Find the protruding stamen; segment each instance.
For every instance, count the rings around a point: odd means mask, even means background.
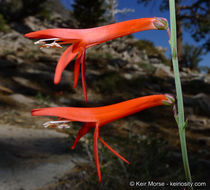
[[[62,120],[60,121],[49,121],[44,123],[43,125],[45,128],[52,127],[56,127],[60,129],[66,128],[70,128],[72,126],[65,124],[71,122],[68,120]]]
[[[59,43],[55,42],[59,40],[59,38],[51,38],[49,39],[45,39],[39,40],[34,43],[35,45],[40,44],[41,44],[40,49],[41,49],[45,47],[50,48],[57,48],[55,47],[59,48],[63,48],[62,47]],[[54,42],[47,44],[46,42],[48,41],[52,41]]]
[[[50,38],[48,39],[42,39],[35,42],[33,43],[36,44],[40,44],[41,43],[42,44],[46,42],[47,41],[56,41],[60,39],[58,38]]]

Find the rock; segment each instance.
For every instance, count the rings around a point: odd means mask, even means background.
[[[203,93],[200,93],[198,94],[193,97],[194,101],[194,106],[197,112],[201,114],[204,114],[210,116],[210,97]]]
[[[156,58],[151,58],[149,60],[151,65],[152,64],[161,64],[162,62],[160,59]]]
[[[24,60],[16,55],[12,54],[8,54],[7,56],[6,54],[6,60],[10,61],[8,62],[13,62],[17,65],[25,63],[24,62]]]
[[[0,67],[1,71],[13,69],[16,69],[17,67],[17,63],[15,62],[11,62],[7,60],[1,60],[0,58]]]
[[[195,115],[188,115],[188,117],[189,129],[194,131],[201,132],[210,132],[210,120],[208,118]]]
[[[44,23],[37,18],[32,16],[30,16],[24,19],[24,24],[29,27],[32,31],[43,30],[48,28],[43,24]]]
[[[200,143],[200,144],[210,146],[210,137],[201,137],[196,140]]]
[[[154,76],[162,78],[173,77],[173,75],[171,71],[170,72],[170,67],[163,64],[155,64],[153,65],[156,69],[154,73]]]
[[[137,64],[134,64],[130,63],[126,65],[126,69],[132,70],[132,73],[134,71],[139,72],[143,72],[143,68],[142,70],[141,65]],[[144,72],[144,74],[145,74],[145,73]]]
[[[114,58],[116,59],[112,59],[110,62],[112,63],[110,63],[111,65],[116,67],[117,68],[121,68],[125,67],[128,63],[129,62],[118,58]]]
[[[193,108],[193,113],[196,114],[201,115],[205,115],[210,116],[210,97],[207,95],[203,93],[199,93],[192,97],[186,96],[184,96],[184,103],[186,107],[190,107]]]
[[[204,79],[205,84],[206,83],[209,83],[210,85],[210,75],[206,75]]]
[[[1,54],[3,55],[7,54],[11,52],[15,52],[16,57],[19,52],[17,51],[21,51],[22,52],[29,49],[30,47],[30,50],[33,50],[33,45],[32,47],[33,42],[30,40],[26,38],[21,34],[15,31],[11,31],[10,33],[3,35],[0,39],[1,48],[0,49],[0,56]]]
[[[39,86],[41,85],[38,85],[32,81],[31,80],[19,77],[12,77],[13,80],[23,86],[27,88],[27,87],[33,89],[37,91],[45,91]]]
[[[57,62],[57,57],[53,56],[45,55],[40,55],[42,56],[38,56],[38,60],[37,61],[46,63],[50,63]]]
[[[16,62],[16,60],[17,60],[15,55],[11,54],[8,54],[6,57],[7,60],[11,62]]]
[[[142,69],[139,65],[135,64],[131,64],[133,65],[132,69],[133,68],[137,71],[142,71]]]
[[[112,41],[107,42],[101,46],[100,45],[100,49],[97,48],[99,47],[95,47],[98,51],[102,51],[104,55],[104,53],[108,53],[114,57],[118,59],[121,59],[128,62],[137,63],[141,61],[142,61],[141,54],[140,56],[140,51],[134,46],[132,40],[128,39],[124,37],[123,38],[119,38]],[[143,52],[144,56],[146,55]]]
[[[167,48],[163,48],[162,46],[157,46],[156,49],[161,53],[162,53],[164,56],[167,50]]]
[[[4,86],[0,85],[0,92],[1,92],[5,93],[10,94],[14,92],[10,89]]]
[[[190,94],[197,94],[201,92],[205,93],[206,94],[210,94],[210,84],[206,82],[205,81],[205,77],[188,75],[189,76],[183,79],[185,80],[182,80],[182,85],[184,90],[185,88],[185,93]]]
[[[9,96],[10,98],[19,104],[26,105],[32,104],[36,102],[31,98],[25,96],[21,94],[13,94]]]
[[[124,73],[123,77],[124,75],[124,79],[125,77],[127,80],[131,80],[133,77],[133,75],[129,73]]]
[[[70,105],[71,100],[68,98],[62,96],[59,98],[59,102],[66,105]]]
[[[146,52],[146,50],[142,50],[141,52],[140,50],[139,56],[140,56],[142,60],[147,61],[148,60],[148,56]]]

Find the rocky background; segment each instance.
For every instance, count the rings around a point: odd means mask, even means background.
[[[24,33],[47,28],[66,27],[71,20],[66,20],[57,13],[50,21],[41,21],[38,17],[30,16],[26,18],[23,23],[15,24],[6,32],[0,32],[0,150],[0,190],[55,190],[78,189],[129,189],[129,181],[133,180],[148,181],[185,181],[179,142],[178,130],[171,107],[158,107],[146,110],[104,126],[100,130],[101,136],[115,149],[132,163],[127,165],[117,158],[99,142],[99,151],[102,175],[102,183],[98,185],[93,153],[93,132],[82,138],[75,150],[71,150],[70,148],[81,124],[75,122],[69,130],[51,129],[44,129],[42,123],[53,119],[49,117],[31,117],[30,113],[32,109],[40,107],[71,106],[102,106],[146,95],[165,93],[175,94],[173,72],[171,68],[171,61],[166,58],[165,54],[166,48],[156,47],[149,41],[135,39],[131,36],[117,39],[91,48],[87,50],[86,71],[88,102],[84,102],[81,84],[81,80],[76,89],[73,88],[73,61],[64,72],[60,85],[54,85],[53,81],[55,66],[64,49],[39,49],[32,40],[24,38]],[[209,175],[210,163],[210,75],[183,68],[181,72],[181,79],[183,87],[185,110],[185,114],[189,124],[186,130],[189,157],[193,181],[207,182],[208,187],[203,187],[199,189],[209,189],[210,181]]]

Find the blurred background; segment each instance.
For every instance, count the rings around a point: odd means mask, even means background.
[[[111,123],[100,128],[100,136],[112,147],[131,162],[130,166],[124,163],[99,143],[99,153],[102,176],[102,181],[99,185],[93,155],[93,130],[82,139],[74,151],[70,148],[82,123],[73,123],[70,129],[44,129],[42,124],[47,121],[57,119],[50,117],[31,117],[30,111],[35,108],[44,107],[69,106],[100,106],[107,105],[146,95],[165,93],[175,94],[174,81],[167,35],[167,31],[150,31],[138,33],[110,41],[88,49],[86,61],[86,75],[88,100],[85,104],[80,80],[77,89],[73,88],[73,60],[63,73],[61,82],[57,85],[53,84],[54,71],[58,60],[64,49],[39,49],[32,40],[24,38],[24,33],[50,28],[85,28],[94,27],[126,20],[144,17],[166,17],[169,21],[168,0],[157,1],[153,0],[52,0],[0,0],[0,128],[0,190],[56,190],[79,189],[129,189],[129,181],[158,181],[162,182],[179,181],[185,181],[179,142],[178,130],[171,107],[158,107],[143,111]],[[180,64],[180,71],[184,96],[185,114],[189,124],[186,130],[189,159],[193,181],[205,182],[207,186],[197,189],[209,189],[210,181],[209,175],[210,165],[210,73],[209,63],[210,55],[209,51],[210,7],[208,0],[177,0],[176,4],[177,10],[178,49]]]

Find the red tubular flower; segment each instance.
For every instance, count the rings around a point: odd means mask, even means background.
[[[66,119],[64,122],[71,121],[77,121],[85,123],[80,130],[73,144],[72,149],[74,149],[76,145],[80,138],[84,136],[91,128],[95,128],[94,137],[94,153],[99,182],[101,181],[101,175],[99,162],[98,151],[98,139],[109,149],[117,156],[127,163],[130,164],[126,159],[121,156],[107,144],[99,137],[99,127],[103,126],[103,125],[113,121],[132,114],[148,108],[157,106],[162,105],[172,105],[174,102],[174,98],[171,96],[166,94],[164,95],[154,95],[142,97],[130,100],[115,104],[107,106],[90,108],[65,107],[48,108],[44,108],[36,109],[32,110],[32,116],[44,116],[42,115],[51,116],[55,116]],[[60,123],[62,121],[56,121]]]
[[[56,84],[60,83],[61,76],[63,71],[70,62],[77,56],[74,69],[74,87],[76,87],[78,82],[79,75],[80,69],[80,65],[81,63],[82,79],[82,83],[85,100],[87,100],[86,84],[85,77],[85,53],[87,48],[91,47],[104,42],[133,33],[146,30],[158,29],[161,30],[168,28],[168,21],[164,18],[140,18],[142,19],[137,19],[108,25],[94,28],[86,29],[63,29],[59,28],[55,29],[48,29],[29,33],[25,34],[25,37],[37,39],[43,39],[34,43],[37,44],[41,44],[41,48],[46,47],[57,48],[55,47],[62,48],[61,44],[73,44],[69,47],[68,47],[60,58],[57,65],[55,73],[54,82]],[[51,43],[45,43],[48,41],[54,41]]]

